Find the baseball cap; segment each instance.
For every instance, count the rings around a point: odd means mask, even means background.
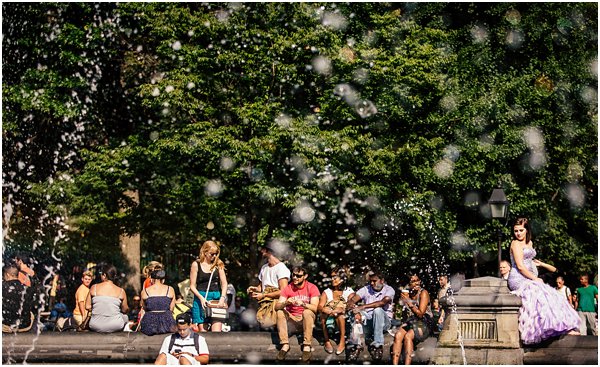
[[[186,312],[187,313],[182,313],[177,316],[176,321],[179,324],[190,324],[192,320],[191,321],[191,316],[190,314]]]

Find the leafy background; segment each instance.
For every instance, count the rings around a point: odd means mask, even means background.
[[[510,220],[522,215],[531,219],[538,256],[571,276],[597,272],[597,159],[597,3],[3,3],[2,105],[4,255],[20,250],[30,251],[37,262],[68,275],[75,264],[108,261],[129,272],[119,246],[118,235],[141,233],[142,265],[155,258],[167,263],[171,282],[184,279],[201,243],[211,237],[221,242],[230,278],[242,289],[254,279],[260,263],[258,247],[271,239],[286,246],[288,263],[308,265],[317,282],[335,265],[350,265],[357,275],[369,268],[382,268],[391,283],[399,283],[408,272],[418,272],[432,288],[439,273],[466,273],[467,277],[496,274],[497,229],[502,228],[505,258],[510,240],[510,226],[491,219],[487,203],[491,190],[500,184],[511,202]],[[132,201],[125,193],[139,192],[139,202]]]

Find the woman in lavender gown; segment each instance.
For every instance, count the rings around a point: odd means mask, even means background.
[[[513,227],[513,239],[510,249],[510,255],[512,266],[508,279],[508,286],[512,293],[518,295],[522,300],[519,316],[519,330],[523,344],[536,344],[546,339],[564,334],[578,335],[579,321],[578,315],[568,303],[565,298],[560,296],[553,288],[546,284],[538,276],[537,265],[542,263],[535,259],[536,252],[533,248],[529,223],[526,218],[518,218]]]

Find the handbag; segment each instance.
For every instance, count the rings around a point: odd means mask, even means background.
[[[275,326],[277,322],[277,312],[275,308],[276,299],[265,297],[259,301],[258,309],[256,313],[256,317],[259,324],[262,328],[269,328]],[[280,289],[273,287],[269,286],[265,288],[264,293],[271,293],[276,291]]]
[[[210,300],[212,301],[208,301],[207,306],[205,310],[206,317],[212,319],[210,320],[218,322],[220,321],[224,321],[228,319],[229,314],[226,308],[218,307],[218,301],[214,300]]]
[[[210,318],[214,322],[221,322],[228,319],[229,315],[227,309],[218,306],[218,301],[214,300],[206,301],[206,305],[203,309],[206,318]],[[215,269],[213,269],[210,276],[207,288],[206,293],[207,297],[209,292],[210,286]]]

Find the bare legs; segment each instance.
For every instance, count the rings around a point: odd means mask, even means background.
[[[320,316],[322,331],[323,329],[324,343],[324,347],[327,353],[333,353],[333,347],[329,338],[329,335],[328,330],[326,326],[326,322],[328,315],[321,313],[321,318]]]
[[[336,354],[340,354],[344,351],[345,347],[345,337],[346,329],[345,331],[346,321],[344,315],[338,315],[336,318],[336,322],[340,331],[340,339],[339,343],[337,347]]]
[[[407,331],[401,328],[395,334],[392,350],[392,365],[398,365],[400,357],[402,353],[402,349],[404,346],[405,356],[405,365],[410,365],[412,362],[412,354],[414,350],[414,331],[412,330]]]
[[[338,328],[340,332],[340,339],[336,349],[336,354],[341,354],[345,349],[345,331],[346,321],[345,316],[342,314],[335,317],[335,321]],[[329,315],[321,314],[321,324],[323,332],[324,340],[324,346],[325,350],[329,353],[333,353],[333,347],[330,339],[328,330],[326,326],[326,321]]]

